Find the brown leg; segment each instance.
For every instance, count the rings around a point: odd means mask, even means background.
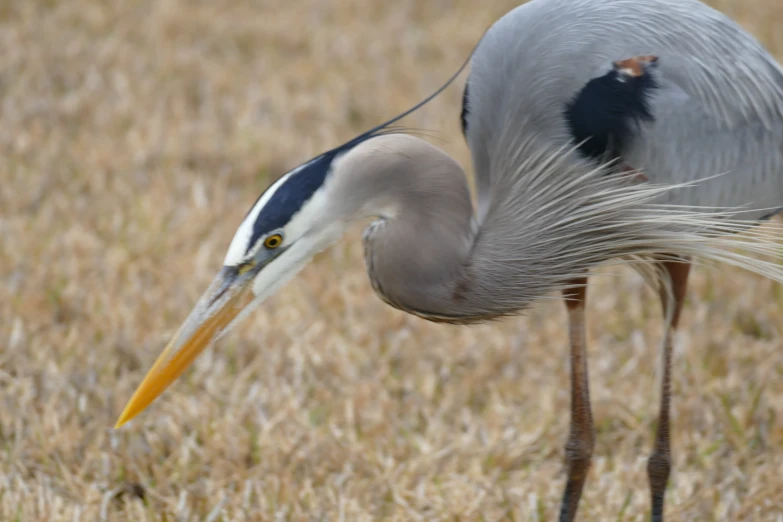
[[[677,327],[685,295],[690,267],[688,262],[680,262],[666,261],[661,263],[664,277],[668,277],[671,283],[673,303],[669,301],[668,296],[663,287],[660,291],[665,321],[667,318],[670,304],[674,307],[671,313],[671,322],[666,324],[663,346],[663,371],[661,389],[661,399],[658,423],[654,449],[648,461],[647,470],[651,494],[652,522],[663,522],[664,516],[664,501],[665,491],[671,467],[670,432],[671,367],[673,334]]]
[[[590,405],[588,372],[585,343],[585,314],[587,277],[572,281],[576,286],[563,292],[569,316],[571,385],[571,420],[569,436],[565,448],[568,475],[566,488],[562,499],[559,522],[572,522],[575,517],[587,474],[590,466],[594,445],[594,427]]]

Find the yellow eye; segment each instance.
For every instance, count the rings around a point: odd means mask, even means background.
[[[264,246],[269,249],[274,249],[279,247],[282,243],[283,239],[280,234],[274,234],[264,239]]]

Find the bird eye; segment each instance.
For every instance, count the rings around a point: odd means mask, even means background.
[[[269,249],[273,249],[278,248],[281,244],[283,239],[280,234],[274,234],[267,237],[264,241],[264,246]]]

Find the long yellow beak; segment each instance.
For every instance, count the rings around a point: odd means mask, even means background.
[[[130,399],[116,423],[115,430],[135,417],[174,382],[210,344],[237,316],[245,308],[253,301],[253,294],[249,284],[241,287],[231,287],[226,290],[230,283],[226,283],[218,276],[190,315],[158,358]],[[211,307],[202,303],[209,303],[216,291],[234,293],[227,298],[218,299],[219,305]]]

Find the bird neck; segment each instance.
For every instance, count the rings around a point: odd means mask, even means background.
[[[404,135],[387,135],[374,138],[357,146],[340,159],[334,189],[340,191],[342,201],[351,200],[343,210],[351,219],[376,218],[364,234],[365,257],[369,276],[375,290],[384,301],[397,308],[430,320],[461,323],[476,320],[470,308],[467,279],[475,232],[473,209],[465,173],[455,161],[439,149],[419,139]]]

